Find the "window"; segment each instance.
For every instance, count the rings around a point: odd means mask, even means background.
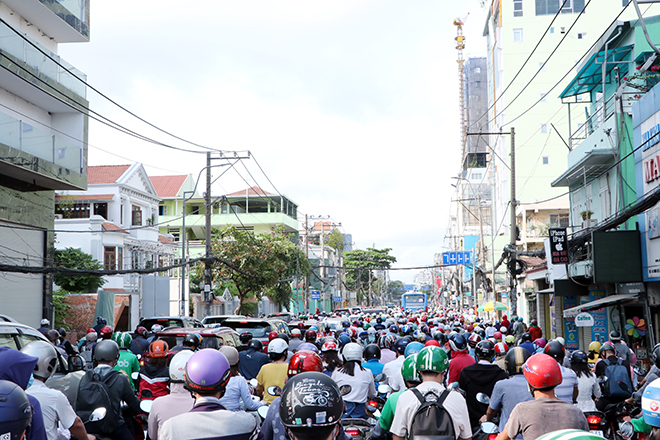
[[[60,214],[64,218],[68,219],[81,218],[90,218],[90,202],[83,202],[67,200],[63,201],[58,201],[55,210],[55,214]]]
[[[556,228],[557,227],[569,227],[570,223],[568,214],[550,214],[550,227]]]
[[[167,207],[163,205],[159,205],[158,209],[159,215],[160,216],[168,215],[167,214]]]
[[[523,0],[513,0],[513,5],[514,17],[522,17],[523,15]]]
[[[117,249],[117,268],[118,270],[122,270],[124,269],[123,260],[123,248],[119,247]]]
[[[116,247],[104,247],[104,270],[116,270]]]
[[[549,163],[549,156],[544,156],[543,155],[542,160],[543,165],[548,165]]]
[[[581,225],[582,219],[580,214],[582,211],[582,206],[581,187],[571,193],[571,199],[572,219],[573,225]]]
[[[523,29],[521,28],[517,28],[519,29],[513,29],[513,38],[514,42],[522,42],[523,40]]]
[[[480,74],[481,73],[481,69],[480,67],[476,67],[474,70],[475,75],[476,74]]]
[[[134,226],[142,226],[142,211],[140,207],[136,205],[132,205],[132,223],[130,223]]]
[[[472,180],[480,180],[482,177],[482,173],[472,173]]]
[[[548,132],[547,128],[547,124],[541,124],[541,133],[546,133]]]
[[[178,242],[180,239],[181,235],[180,234],[180,230],[177,228],[168,228],[168,234],[171,234],[173,237],[174,241]]]
[[[585,0],[566,0],[566,3],[562,0],[536,0],[536,15],[553,15],[558,12],[562,4],[565,4],[561,10],[561,13],[577,13],[581,12],[585,5]]]
[[[587,33],[585,32],[581,32],[583,33],[578,33],[577,36],[578,39],[586,39]]]
[[[105,219],[107,219],[108,204],[106,203],[95,203],[94,206],[94,214],[102,217]]]

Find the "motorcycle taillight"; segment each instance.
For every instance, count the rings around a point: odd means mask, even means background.
[[[601,421],[601,417],[599,416],[592,415],[587,417],[588,424],[592,427],[597,426]]]
[[[355,428],[349,428],[345,430],[346,433],[352,437],[355,437],[359,435],[360,433],[359,429]]]
[[[489,434],[488,436],[488,440],[495,440],[497,436],[497,434]]]
[[[378,403],[375,401],[371,400],[366,403],[367,406],[371,406],[375,408],[379,407],[378,406]]]

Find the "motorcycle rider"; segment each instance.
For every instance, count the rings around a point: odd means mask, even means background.
[[[362,363],[362,367],[370,370],[374,376],[383,372],[384,365],[380,361],[381,355],[381,351],[379,347],[375,344],[369,344],[364,350],[363,355],[365,360],[366,361]]]
[[[373,375],[371,371],[362,367],[361,362],[363,355],[362,347],[357,343],[349,343],[343,348],[342,353],[344,360],[344,365],[333,372],[331,377],[339,386],[346,385],[351,385],[351,391],[344,396],[346,405],[345,418],[362,418],[367,419],[366,410],[366,403],[368,399],[376,396],[376,392]]]
[[[262,352],[263,348],[262,342],[256,339],[253,339],[249,342],[247,350],[239,352],[239,372],[248,381],[257,377],[258,374],[262,367],[270,362],[269,356]]]
[[[651,353],[651,360],[650,358],[652,364],[651,368],[644,378],[645,382],[644,385],[639,388],[628,401],[630,404],[636,403],[641,403],[642,397],[646,388],[647,388],[649,384],[660,377],[660,344],[656,344]]]
[[[46,334],[50,329],[50,322],[48,319],[44,318],[45,319],[42,319],[40,323],[40,327],[36,329],[40,332],[45,336]]]
[[[488,405],[477,401],[476,396],[479,393],[483,393],[490,397],[496,382],[507,378],[508,374],[498,366],[490,363],[495,354],[493,342],[486,340],[478,343],[475,348],[475,355],[478,362],[467,366],[462,369],[458,382],[461,389],[465,391],[465,397],[469,414],[471,427],[474,429],[479,427],[479,419],[486,414]]]
[[[389,333],[379,339],[379,346],[381,349],[381,363],[386,364],[393,361],[397,358],[397,354],[393,349],[395,343],[397,339],[396,335],[392,333]]]
[[[391,388],[393,392],[405,390],[405,384],[401,372],[402,365],[405,360],[405,356],[404,356],[406,348],[410,341],[406,338],[398,338],[394,344],[394,349],[397,354],[397,358],[384,365],[383,372],[387,377],[386,382]]]
[[[184,377],[185,367],[188,361],[194,352],[190,350],[183,350],[172,357],[169,367],[169,381],[170,394],[159,397],[154,400],[149,414],[148,425],[148,435],[151,440],[158,440],[159,432],[166,420],[189,411],[193,406],[195,402],[189,391],[184,388]]]
[[[576,373],[572,369],[564,367],[563,363],[565,355],[565,350],[563,344],[559,341],[555,339],[548,342],[544,349],[544,353],[555,359],[559,365],[561,372],[562,381],[556,388],[554,391],[557,397],[571,404],[576,403],[579,392],[578,382]]]
[[[64,349],[67,355],[68,356],[72,356],[78,354],[77,350],[73,347],[71,343],[66,339],[66,334],[67,336],[66,330],[63,328],[59,328],[58,331],[60,338],[59,346]]]
[[[272,362],[262,366],[256,378],[259,383],[254,393],[262,398],[269,405],[275,397],[263,392],[270,387],[275,386],[283,387],[287,376],[287,364],[286,360],[288,355],[288,344],[283,339],[275,338],[268,344],[268,356]]]
[[[135,386],[132,377],[133,373],[138,373],[140,370],[140,363],[136,355],[129,351],[132,343],[132,338],[130,334],[126,332],[116,332],[113,336],[113,340],[118,344],[120,352],[119,358],[116,364],[113,368],[117,371],[123,372],[129,380],[132,389],[135,390]]]
[[[455,334],[449,338],[449,343],[451,351],[451,360],[449,361],[448,380],[448,384],[458,381],[461,372],[464,367],[476,363],[475,359],[468,354],[467,349],[468,347],[466,338],[463,335]]]
[[[32,422],[33,412],[30,403],[26,394],[20,387],[12,382],[5,380],[0,380],[0,430],[3,440],[22,440],[26,437],[26,433]]]
[[[204,439],[233,440],[250,440],[257,436],[258,424],[256,416],[249,413],[227,411],[219,400],[223,395],[231,374],[231,369],[226,357],[218,350],[207,348],[195,352],[186,364],[184,374],[185,388],[195,396],[195,404],[191,410],[166,420],[159,431],[159,440],[183,440]]]
[[[450,364],[444,350],[435,346],[429,346],[422,349],[417,355],[416,366],[422,381],[416,388],[423,396],[430,392],[439,397],[445,390],[443,383],[444,374]],[[412,390],[407,390],[399,396],[396,407],[396,411],[390,429],[393,435],[393,440],[404,440],[409,433],[414,415],[421,404]],[[458,392],[450,392],[442,404],[451,417],[457,439],[471,439],[472,435],[467,407],[464,399]]]
[[[514,407],[521,402],[532,400],[533,398],[529,391],[527,382],[523,375],[522,369],[524,364],[531,356],[528,351],[520,347],[513,347],[505,354],[505,368],[509,375],[507,379],[498,381],[495,385],[492,392],[485,419],[482,417],[481,421],[487,421],[492,422],[498,411],[501,411],[499,425],[500,432],[503,431]],[[515,440],[522,440],[522,435],[519,434]]]
[[[95,440],[94,436],[88,434],[82,421],[76,414],[69,402],[62,392],[47,387],[45,383],[56,371],[58,359],[56,350],[52,345],[44,341],[31,341],[20,350],[24,354],[38,358],[32,373],[34,381],[25,392],[39,400],[42,411],[44,425],[48,440],[56,440],[58,436],[58,421],[65,428],[69,430],[72,436],[79,439]]]
[[[533,343],[532,342],[533,339],[531,333],[527,332],[524,332],[521,337],[521,341],[519,345],[520,346],[528,350],[530,354],[535,354],[536,350]]]
[[[562,381],[562,375],[559,363],[552,357],[546,354],[540,353],[531,356],[523,366],[523,374],[535,399],[520,403],[512,411],[503,431],[498,434],[496,440],[508,440],[522,434],[524,438],[535,439],[544,434],[561,429],[578,429],[589,431],[589,426],[585,417],[581,410],[555,396],[555,389]]]
[[[295,353],[300,345],[303,343],[301,331],[299,329],[295,328],[291,330],[291,339],[289,343],[289,350]]]
[[[93,328],[97,334],[99,334],[101,329],[105,326],[107,325],[107,320],[101,316],[98,316],[96,319],[96,324]]]
[[[600,351],[601,361],[597,362],[594,371],[598,379],[606,375],[605,372],[609,364],[614,365],[618,363],[619,359],[616,354],[616,350],[613,344],[609,342],[607,342],[601,345]],[[623,398],[615,398],[607,394],[605,389],[603,389],[603,396],[596,402],[596,406],[599,411],[603,411],[607,405],[614,403],[618,403],[626,399]],[[628,361],[622,359],[622,364],[629,373],[630,371],[630,365]],[[609,362],[605,362],[606,359]],[[631,378],[631,384],[632,382],[632,376]]]
[[[264,405],[265,402],[253,400],[250,394],[246,380],[239,373],[239,353],[236,348],[229,346],[221,346],[219,350],[227,359],[231,368],[231,377],[226,387],[224,396],[220,399],[220,403],[227,409],[231,411],[237,411],[243,409],[250,411],[256,411],[259,407]]]
[[[149,356],[144,365],[140,367],[139,380],[138,384],[139,394],[142,400],[151,400],[168,394],[167,384],[169,379],[169,370],[166,364],[169,348],[167,343],[162,340],[157,340],[150,343],[148,352]],[[145,390],[149,391],[152,395],[145,395]]]
[[[239,337],[241,343],[242,344],[236,348],[240,352],[244,351],[249,349],[249,342],[253,339],[253,335],[249,332],[245,331],[246,332],[241,333]]]
[[[144,326],[138,326],[135,331],[135,336],[131,344],[130,350],[133,354],[142,356],[148,349],[149,342],[146,340],[147,330]]]
[[[627,345],[623,341],[621,334],[616,330],[612,330],[609,335],[609,339],[612,344],[615,348],[616,352],[616,356],[632,365],[632,354]]]

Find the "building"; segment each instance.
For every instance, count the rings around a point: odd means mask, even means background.
[[[541,250],[540,244],[546,229],[555,224],[565,224],[569,208],[569,197],[565,195],[565,189],[550,184],[566,170],[566,155],[571,146],[567,141],[581,116],[585,114],[586,103],[576,102],[570,106],[570,115],[558,96],[574,77],[573,70],[590,48],[601,36],[605,27],[615,19],[625,5],[619,0],[601,0],[588,7],[584,14],[581,13],[586,4],[585,0],[569,0],[565,3],[553,1],[493,0],[489,5],[487,20],[484,31],[487,41],[489,113],[489,131],[504,134],[489,136],[488,143],[493,149],[489,160],[494,174],[493,197],[497,222],[502,224],[503,231],[510,231],[511,187],[510,157],[512,138],[508,133],[514,128],[515,162],[515,218],[519,233],[516,242],[517,250]],[[516,298],[509,298],[510,311],[529,318],[529,298],[519,290]],[[633,8],[628,8],[620,18],[632,17],[635,13]],[[545,302],[552,301],[548,295]]]
[[[9,266],[25,266],[40,267],[50,265],[54,250],[54,228],[55,190],[85,190],[87,182],[87,157],[88,123],[85,75],[58,57],[59,44],[88,42],[90,33],[89,0],[71,2],[47,0],[3,0],[0,4],[0,68],[0,224],[0,241],[3,247],[2,263]],[[52,275],[9,273],[5,271],[0,278],[0,301],[2,312],[25,324],[37,327],[42,317],[54,320],[52,301]]]
[[[132,165],[102,166],[88,166],[88,188],[84,191],[58,191],[55,200],[55,226],[58,231],[56,244],[57,250],[70,247],[79,248],[101,262],[106,270],[148,269],[169,266],[174,263],[175,244],[171,237],[161,235],[158,231],[158,207],[160,200],[142,164],[136,163]],[[169,301],[170,280],[168,271],[149,275],[142,275],[134,273],[105,276],[104,290],[131,293],[131,329],[136,325],[140,316],[166,315],[170,313]],[[82,236],[79,231],[90,231]]]

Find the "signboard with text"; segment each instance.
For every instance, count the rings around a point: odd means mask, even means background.
[[[602,344],[609,339],[606,308],[601,308],[600,309],[589,311],[594,320],[594,324],[591,328],[591,341],[598,341]],[[604,298],[606,295],[604,290],[591,290],[589,297],[589,302]]]
[[[321,298],[320,291],[316,290],[312,290],[311,293],[311,299],[314,300],[320,300]]]
[[[568,248],[566,228],[550,228],[549,233],[551,256],[551,261],[553,265],[568,264]]]
[[[566,344],[565,348],[568,350],[575,350],[579,349],[579,343],[578,336],[577,325],[576,321],[572,318],[564,317],[564,337]],[[563,306],[564,310],[568,308],[574,307],[578,305],[577,298],[576,296],[567,296],[563,298]]]
[[[471,264],[471,259],[472,251],[459,251],[457,252],[443,252],[443,265],[467,265]]]

